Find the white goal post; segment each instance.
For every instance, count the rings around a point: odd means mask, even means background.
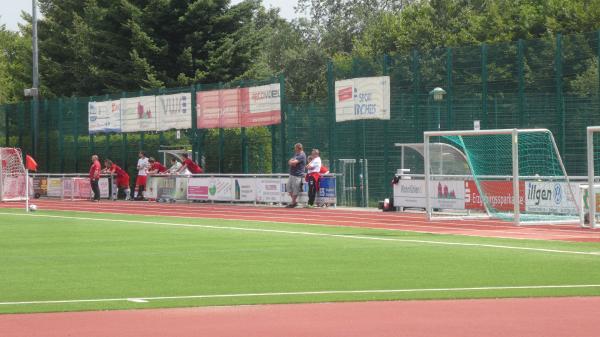
[[[473,217],[473,209],[479,208],[475,213],[512,222],[517,225],[530,224],[579,223],[579,200],[574,192],[578,188],[571,185],[552,133],[546,129],[498,129],[494,130],[430,131],[424,133],[424,165],[426,205],[426,211],[428,220],[439,219]],[[467,175],[457,175],[444,168],[449,165],[442,152],[433,147],[442,142],[450,143],[464,152],[469,171]],[[448,205],[453,208],[449,211],[444,209]],[[480,203],[475,207],[475,200]],[[433,144],[431,138],[436,138]]]
[[[599,228],[600,226],[596,220],[596,207],[597,203],[596,198],[596,190],[598,187],[595,181],[596,179],[595,151],[594,140],[594,135],[600,134],[600,126],[589,126],[586,133],[587,151],[587,171],[588,175],[587,194],[588,218],[589,226],[592,228]],[[582,226],[585,222],[585,216],[582,216]],[[582,205],[582,215],[585,213],[584,205]]]

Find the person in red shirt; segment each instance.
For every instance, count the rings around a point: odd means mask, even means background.
[[[157,161],[152,157],[149,158],[150,167],[148,171],[148,174],[162,174],[166,173],[168,169],[159,162]]]
[[[193,174],[199,174],[203,173],[203,171],[202,167],[197,164],[191,159],[189,157],[187,153],[183,153],[185,154],[182,154],[183,161],[183,165],[181,167],[178,171],[179,172],[183,172],[187,169],[188,170]]]
[[[130,177],[127,172],[117,165],[113,163],[109,158],[104,161],[105,167],[104,172],[115,176],[115,183],[117,187],[117,199],[127,199],[129,195],[130,191]]]
[[[100,177],[101,169],[101,165],[97,155],[93,155],[91,158],[92,164],[90,168],[89,175],[91,188],[93,192],[93,201],[99,202],[100,198],[100,190],[98,185]]]

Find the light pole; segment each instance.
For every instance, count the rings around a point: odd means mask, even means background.
[[[436,87],[429,93],[433,98],[436,104],[437,108],[437,131],[441,131],[441,102],[443,101],[446,91],[440,87]],[[440,155],[439,162],[440,160],[439,174],[443,174],[443,159],[444,161],[443,153],[443,149],[440,144],[439,155]]]
[[[440,106],[446,92],[445,90],[439,87],[435,87],[429,94],[434,98],[432,99],[436,102],[437,108],[437,131],[441,131],[441,119],[440,115],[441,113]]]
[[[37,0],[32,0],[32,71],[33,87],[24,90],[24,95],[27,97],[32,97],[32,146],[31,153],[35,159],[37,154],[39,127],[38,121],[39,109],[39,75],[38,64],[39,60],[38,55],[38,46],[37,23]]]

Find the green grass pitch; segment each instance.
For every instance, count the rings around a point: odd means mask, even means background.
[[[30,216],[19,210],[0,210],[0,313],[64,311],[304,302],[469,298],[551,296],[598,296],[600,292],[600,244],[482,238],[412,233],[398,231],[242,221],[48,211],[39,211]],[[567,286],[547,288],[543,286]]]

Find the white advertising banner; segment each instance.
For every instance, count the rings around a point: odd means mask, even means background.
[[[380,77],[372,77],[349,79],[335,82],[335,96],[336,122],[350,121],[364,119],[373,119],[390,120],[390,76],[382,76]]]
[[[253,202],[256,201],[256,178],[231,178],[234,182],[234,201],[249,201]]]
[[[47,181],[47,196],[50,197],[61,197],[62,193],[62,179],[60,178],[48,178]]]
[[[121,99],[121,126],[122,132],[157,131],[156,108],[156,100],[155,96],[140,96],[142,97],[126,98]]]
[[[282,197],[285,192],[285,187],[281,185],[281,179],[277,178],[258,178],[256,181],[256,192],[257,190],[256,200],[259,202],[267,202],[278,203],[282,201]]]
[[[209,200],[209,185],[210,181],[209,178],[189,178],[187,186],[187,200]]]
[[[579,191],[578,184],[570,184],[574,195],[571,195],[567,183],[563,182],[526,182],[525,199],[525,209],[527,212],[540,213],[567,214],[577,214],[576,200],[579,200]]]
[[[232,178],[217,178],[209,177],[203,178],[190,178],[188,182],[187,191],[187,196],[189,200],[203,200],[226,201],[232,201],[234,198],[234,183]]]
[[[399,180],[398,183],[393,185],[394,206],[399,207],[408,207],[425,208],[425,180]]]
[[[92,102],[88,102],[88,125],[89,133],[91,134],[103,132],[109,133],[110,132],[121,132],[121,104],[119,100],[114,101]]]
[[[274,83],[272,84],[247,88],[248,92],[248,110],[242,109],[242,125],[245,127],[272,125],[281,123],[281,89],[279,83]]]
[[[156,96],[156,106],[157,130],[162,131],[172,129],[190,129],[192,126],[191,93],[179,93],[181,94],[164,95]]]
[[[465,209],[465,189],[463,181],[432,181],[430,185],[430,194],[432,203],[432,207],[446,209]],[[393,186],[394,194],[394,207],[407,207],[426,208],[425,180],[406,180],[400,180]]]

